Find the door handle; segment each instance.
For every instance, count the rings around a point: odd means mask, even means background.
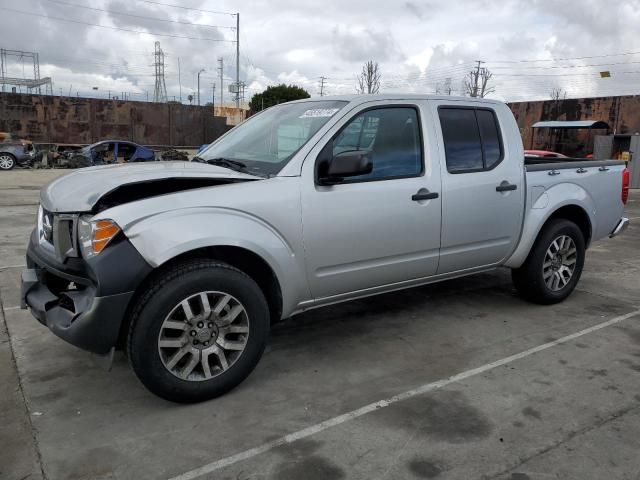
[[[502,184],[497,186],[496,189],[497,192],[501,192],[512,191],[517,189],[517,184],[512,184],[504,183]]]
[[[435,199],[439,197],[439,194],[436,192],[426,192],[424,193],[417,193],[413,195],[411,197],[413,201],[422,201],[426,200]]]

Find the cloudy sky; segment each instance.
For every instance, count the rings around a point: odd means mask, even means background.
[[[0,48],[39,52],[41,75],[53,77],[55,93],[101,96],[121,95],[124,90],[135,100],[154,96],[154,42],[159,40],[166,55],[166,85],[169,97],[180,97],[178,62],[184,103],[197,89],[197,72],[204,67],[201,77],[202,104],[212,98],[212,82],[216,81],[216,104],[219,100],[218,57],[224,60],[225,101],[229,101],[228,84],[235,80],[235,16],[228,13],[240,12],[240,78],[248,85],[247,97],[274,83],[292,83],[305,87],[314,96],[319,94],[319,78],[324,75],[326,94],[354,93],[356,75],[367,60],[377,61],[382,71],[382,92],[407,91],[425,93],[444,92],[449,85],[454,94],[461,94],[464,77],[479,59],[493,72],[494,98],[513,100],[548,98],[553,88],[563,88],[569,97],[640,93],[640,0],[603,1],[599,0],[514,0],[510,1],[468,0],[350,1],[328,0],[312,2],[285,0],[255,1],[171,0],[0,0]],[[9,76],[28,76],[33,68],[26,60],[9,63]],[[599,71],[611,71],[611,78],[600,79]]]

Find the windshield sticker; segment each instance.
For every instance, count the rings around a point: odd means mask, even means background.
[[[334,115],[340,108],[333,108],[331,109],[311,109],[304,112],[299,118],[311,118],[330,117]]]

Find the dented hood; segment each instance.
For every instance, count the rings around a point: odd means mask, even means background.
[[[150,162],[110,165],[78,169],[74,172],[54,180],[42,188],[40,196],[43,207],[51,212],[89,212],[103,196],[125,185],[140,184],[139,189],[144,189],[146,184],[171,179],[214,179],[234,181],[251,180],[256,180],[260,177],[233,171],[222,167],[202,163],[182,162]]]

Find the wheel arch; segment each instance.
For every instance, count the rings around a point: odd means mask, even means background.
[[[567,202],[552,209],[539,210],[532,209],[528,220],[525,224],[520,244],[512,256],[505,262],[505,266],[512,268],[518,268],[523,264],[541,233],[549,222],[555,219],[565,219],[571,221],[576,224],[583,234],[585,241],[585,245],[588,249],[592,238],[594,228],[592,219],[589,215],[586,207],[578,203]],[[544,211],[544,215],[540,214]]]
[[[585,246],[589,246],[592,237],[593,227],[591,220],[585,209],[580,206],[574,204],[570,204],[559,208],[552,213],[546,220],[539,230],[536,239],[537,239],[540,233],[549,222],[554,219],[565,219],[573,222],[580,228],[585,240]]]
[[[270,317],[272,322],[280,320],[283,312],[283,300],[281,283],[273,269],[266,260],[256,253],[246,248],[228,245],[215,246],[198,248],[181,253],[153,269],[136,289],[132,298],[129,303],[126,313],[121,324],[118,339],[118,346],[123,348],[131,320],[132,311],[138,300],[149,284],[153,282],[156,278],[175,265],[188,260],[203,259],[216,260],[234,267],[246,274],[255,281],[264,294],[269,308]]]

